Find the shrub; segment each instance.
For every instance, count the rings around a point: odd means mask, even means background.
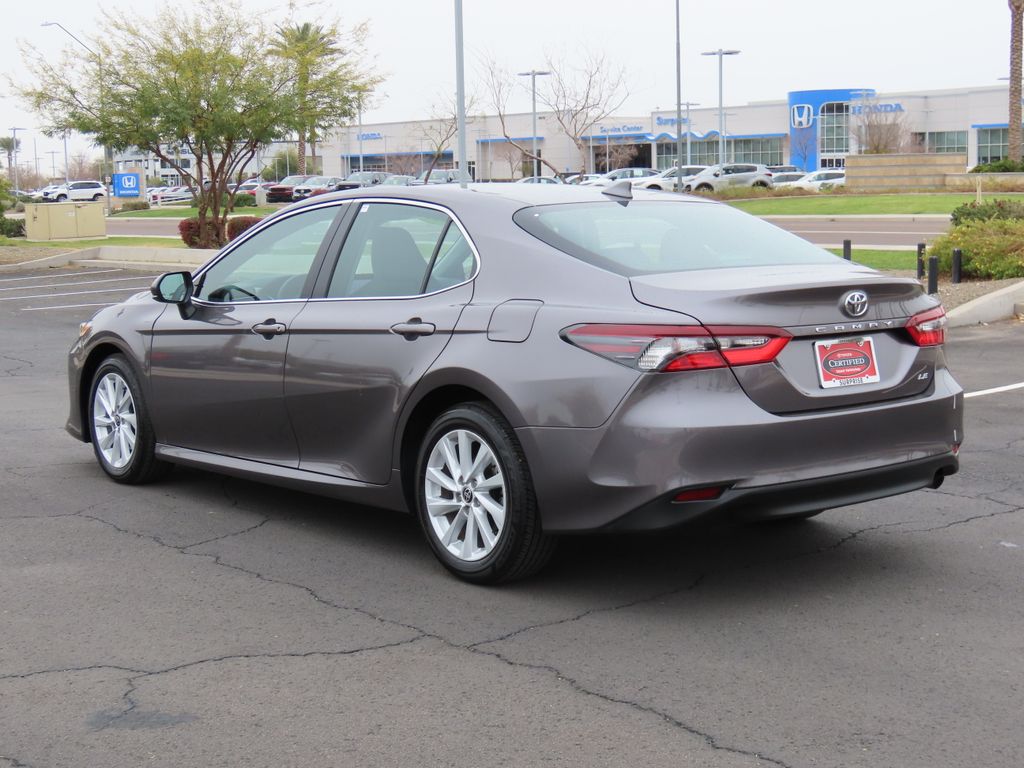
[[[146,201],[127,201],[122,204],[121,210],[126,212],[131,211],[146,210],[150,210],[150,204]]]
[[[178,230],[181,237],[186,246],[190,248],[194,248],[198,247],[200,230],[199,219],[196,217],[181,220],[178,225]]]
[[[962,249],[962,272],[965,277],[980,279],[997,279],[1024,277],[1024,219],[989,219],[967,221],[935,240],[929,250],[929,255],[938,256],[941,271],[947,272],[951,269],[953,248]]]
[[[1004,199],[987,201],[981,203],[971,202],[961,205],[954,209],[951,216],[952,226],[957,226],[968,221],[976,221],[996,219],[1024,219],[1024,201]]]
[[[816,192],[792,187],[769,188],[765,187],[727,187],[717,192],[701,192],[697,194],[719,200],[728,200],[781,197],[816,195]]]
[[[25,202],[18,201],[14,207],[15,213],[25,213]]]
[[[22,219],[12,219],[6,218],[0,211],[0,236],[11,238],[16,237],[25,237],[25,221]]]
[[[246,207],[256,207],[255,196],[243,193],[236,196],[233,208]],[[229,208],[229,196],[226,194],[221,197],[221,208]],[[191,208],[198,208],[198,200],[194,197],[191,202]]]
[[[1005,158],[994,162],[979,164],[970,170],[971,173],[1005,173],[1024,172],[1024,161],[1015,161],[1008,158]]]
[[[227,236],[229,241],[233,240],[250,228],[262,221],[262,217],[250,216],[238,216],[229,219],[227,225]]]

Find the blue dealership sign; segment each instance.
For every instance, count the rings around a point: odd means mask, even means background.
[[[140,189],[141,185],[140,174],[136,173],[115,173],[113,176],[113,195],[116,197],[136,197],[140,196]]]

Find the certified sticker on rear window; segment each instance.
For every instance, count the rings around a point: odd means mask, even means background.
[[[880,382],[872,338],[867,337],[817,341],[814,345],[820,384],[824,388],[853,386]]]

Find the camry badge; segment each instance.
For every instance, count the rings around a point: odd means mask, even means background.
[[[867,294],[863,291],[855,290],[847,292],[841,299],[840,306],[844,313],[851,317],[861,317],[867,312],[868,306],[868,299]]]

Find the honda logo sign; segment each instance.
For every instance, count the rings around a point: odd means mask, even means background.
[[[814,116],[813,106],[806,104],[799,104],[791,106],[791,124],[794,129],[803,129],[810,128],[812,124]]]

